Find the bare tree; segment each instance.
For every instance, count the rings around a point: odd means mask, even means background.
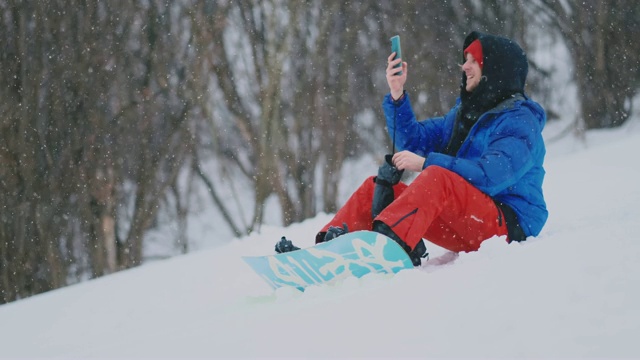
[[[357,46],[357,31],[346,31],[348,22],[343,15],[348,6],[339,1],[323,2],[241,1],[233,4],[217,5],[217,11],[206,13],[209,17],[198,22],[235,24],[233,28],[220,26],[198,30],[201,47],[210,49],[210,67],[224,99],[224,104],[218,104],[229,117],[212,123],[218,151],[239,168],[254,185],[255,201],[252,221],[247,231],[262,222],[265,202],[271,194],[277,196],[282,210],[282,217],[285,225],[316,214],[315,193],[315,172],[321,155],[327,155],[324,181],[335,188],[339,178],[339,170],[348,153],[344,147],[354,135],[349,117],[353,116],[353,87],[355,79],[349,75],[349,66]],[[335,199],[335,190],[330,197]],[[238,136],[229,138],[230,133]]]
[[[640,3],[632,0],[600,0],[588,2],[576,1],[553,1],[539,0],[527,4],[543,23],[551,26],[560,33],[570,51],[574,69],[573,77],[577,84],[581,108],[581,119],[585,129],[616,127],[621,125],[630,117],[633,98],[637,93],[640,76],[640,46],[637,40],[640,35]]]
[[[0,123],[1,199],[3,206],[0,216],[0,288],[2,301],[9,301],[64,285],[69,281],[102,275],[141,263],[144,236],[155,220],[161,199],[167,194],[194,145],[190,123],[191,106],[186,67],[189,63],[187,43],[172,34],[171,3],[119,2],[116,8],[105,2],[87,2],[49,1],[41,3],[19,2],[2,2],[2,43],[6,44],[1,66],[2,71],[1,88],[3,118]]]

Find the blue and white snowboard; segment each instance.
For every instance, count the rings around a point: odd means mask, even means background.
[[[372,273],[396,273],[404,269],[414,268],[412,262],[404,250],[394,241],[379,233],[368,231],[356,231],[341,236],[328,242],[315,245],[311,247],[281,254],[253,257],[243,257],[244,261],[250,265],[256,273],[275,289],[281,287],[294,287],[302,290],[306,287],[313,285],[326,283],[351,276],[360,277]]]

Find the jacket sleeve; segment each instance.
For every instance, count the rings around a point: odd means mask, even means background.
[[[425,157],[430,153],[436,151],[442,151],[446,145],[446,139],[450,138],[450,134],[452,127],[452,123],[449,118],[450,113],[443,117],[436,117],[421,121],[417,120],[411,106],[408,93],[402,100],[395,102],[388,93],[383,100],[383,109],[385,114],[388,133],[392,141],[395,139],[396,146],[399,151],[406,150],[410,151],[418,155]]]
[[[535,165],[534,160],[537,154],[532,153],[537,149],[535,145],[540,139],[540,124],[528,111],[516,111],[501,115],[495,128],[485,132],[486,139],[477,139],[477,141],[483,141],[487,143],[481,154],[468,156],[454,157],[445,154],[435,153],[430,154],[425,162],[425,166],[436,165],[451,170],[467,180],[473,185],[488,195],[493,196],[513,185]]]

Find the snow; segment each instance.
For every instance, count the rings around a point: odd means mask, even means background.
[[[366,357],[387,358],[410,357],[640,357],[637,341],[640,336],[640,221],[640,167],[637,159],[640,140],[639,121],[631,121],[623,129],[589,132],[584,143],[571,138],[548,146],[544,190],[551,216],[540,236],[523,243],[509,245],[500,237],[486,241],[478,252],[461,254],[457,257],[428,243],[432,258],[425,266],[391,275],[370,275],[360,279],[349,278],[341,283],[312,287],[303,293],[292,289],[272,291],[239,257],[272,253],[275,242],[284,234],[300,246],[311,246],[315,232],[332,217],[328,213],[289,227],[263,226],[259,233],[212,248],[161,261],[152,262],[130,270],[0,306],[0,357],[48,357],[75,358],[98,357],[168,357],[173,358],[208,357]],[[550,124],[546,136],[562,126]]]

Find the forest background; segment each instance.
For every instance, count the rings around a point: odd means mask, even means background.
[[[424,118],[445,113],[459,93],[462,39],[473,29],[514,38],[529,53],[530,65],[527,93],[547,109],[549,120],[572,119],[558,136],[581,136],[590,129],[618,127],[630,118],[640,85],[640,3],[633,0],[429,1],[262,0],[158,1],[0,1],[0,297],[0,304],[135,266],[159,256],[145,251],[151,233],[162,225],[172,224],[174,231],[164,239],[171,243],[164,257],[189,252],[194,239],[188,238],[189,218],[206,206],[216,209],[214,222],[226,226],[210,234],[223,240],[257,231],[265,221],[268,201],[276,204],[278,221],[284,226],[322,213],[334,213],[344,199],[339,198],[339,182],[350,170],[347,162],[366,155],[380,157],[391,148],[379,103],[388,90],[384,74],[391,36],[399,34],[411,73],[407,86],[415,108]],[[567,53],[564,67],[549,59],[559,53]],[[567,97],[575,98],[576,109],[567,107]],[[567,79],[559,88],[558,78]]]

